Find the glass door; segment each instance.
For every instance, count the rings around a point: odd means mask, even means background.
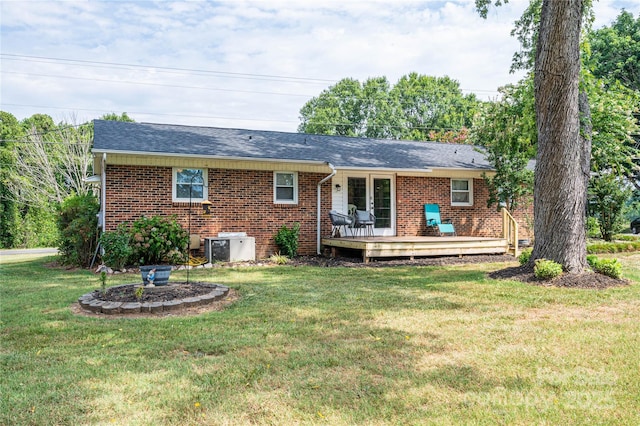
[[[373,175],[369,174],[360,176],[351,176],[347,177],[348,197],[347,201],[348,203],[347,209],[350,213],[353,209],[372,211],[376,218],[374,229],[374,235],[384,236],[385,235],[390,236],[395,235],[395,206],[394,181],[393,176],[383,175]]]

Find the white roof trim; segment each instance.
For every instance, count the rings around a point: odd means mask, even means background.
[[[317,165],[327,165],[328,161],[312,160],[299,160],[256,157],[217,156],[194,154],[168,153],[147,152],[135,151],[109,150],[104,150],[94,149],[93,154],[100,154],[104,153],[108,154],[131,155],[145,156],[170,157],[192,158],[231,161],[246,161],[263,162],[286,163],[310,164]]]

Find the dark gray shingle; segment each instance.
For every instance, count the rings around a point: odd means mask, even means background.
[[[338,168],[405,169],[445,168],[487,170],[492,169],[482,152],[473,146],[427,142],[402,141],[279,132],[145,123],[134,123],[94,120],[94,152],[133,152],[151,154],[197,155],[207,157],[227,157],[232,158],[329,162]]]

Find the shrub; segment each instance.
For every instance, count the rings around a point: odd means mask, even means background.
[[[521,266],[522,266],[528,263],[530,259],[532,253],[532,249],[530,248],[522,251],[518,258],[518,260]]]
[[[534,269],[534,274],[536,278],[543,280],[549,280],[561,275],[563,271],[562,266],[558,263],[551,260],[543,259],[536,259]]]
[[[640,240],[640,236],[636,235],[635,235],[616,234],[613,238],[614,238],[614,240],[622,241],[626,241],[637,242]]]
[[[58,212],[47,207],[33,207],[31,206],[27,208],[27,214],[19,218],[18,227],[18,239],[19,245],[25,247],[54,247],[60,242],[61,236],[57,224]]]
[[[133,222],[130,231],[131,236],[132,260],[134,264],[139,265],[171,264],[182,263],[185,259],[187,246],[189,238],[188,233],[176,220],[175,215],[168,218],[158,216],[154,216],[150,218],[142,217]]]
[[[594,266],[597,262],[598,260],[597,256],[590,254],[586,256],[587,262],[591,268],[594,268]]]
[[[607,276],[618,279],[622,277],[622,266],[618,260],[619,259],[599,259],[595,256],[591,255],[586,257],[589,264],[594,271]]]
[[[628,242],[608,243],[601,243],[589,244],[587,247],[587,253],[591,254],[598,253],[610,253],[627,252],[636,251],[640,250],[640,241],[632,241]]]
[[[587,232],[587,236],[590,238],[598,238],[601,236],[600,225],[598,219],[594,217],[590,216],[588,216],[586,222]]]
[[[102,259],[103,263],[114,269],[121,269],[130,264],[133,251],[130,243],[131,241],[131,236],[129,230],[125,225],[121,224],[115,231],[108,231],[103,233],[100,238],[100,242],[103,252]]]
[[[97,245],[97,214],[99,210],[99,204],[97,198],[92,195],[86,195],[82,196],[73,196],[66,199],[60,207],[60,213],[57,220],[57,224],[60,235],[60,239],[58,247],[63,263],[85,267],[89,266],[94,252]]]
[[[279,253],[270,256],[270,260],[274,263],[279,265],[283,265],[289,262],[289,258],[286,256]]]
[[[292,228],[289,228],[285,225],[282,226],[274,237],[275,242],[278,246],[281,251],[287,256],[291,258],[295,257],[297,255],[298,243],[300,224],[296,222],[293,224]]]

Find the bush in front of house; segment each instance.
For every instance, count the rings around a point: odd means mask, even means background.
[[[142,265],[173,264],[181,263],[185,260],[187,245],[189,241],[188,233],[176,220],[176,215],[169,217],[155,216],[148,218],[143,216],[133,222],[130,229],[132,254],[132,263],[138,266]]]
[[[622,266],[618,259],[600,259],[593,255],[587,256],[587,261],[590,266],[594,271],[612,278],[619,279],[622,277]]]
[[[119,225],[116,230],[104,232],[100,238],[100,243],[103,250],[102,261],[105,265],[115,269],[121,269],[128,265],[138,266],[143,265],[170,264],[182,263],[185,259],[186,249],[188,241],[188,234],[176,220],[175,216],[168,217],[154,216],[150,218],[141,217],[131,224],[125,223]]]
[[[285,224],[280,228],[274,237],[275,243],[279,248],[282,253],[290,258],[294,258],[297,254],[300,225],[297,221],[290,229]]]
[[[537,279],[544,280],[549,280],[561,275],[563,271],[562,266],[558,263],[551,260],[545,259],[536,259],[534,269],[534,274]]]
[[[130,244],[131,240],[131,235],[128,228],[125,224],[120,224],[115,231],[107,231],[102,234],[100,238],[100,244],[103,251],[102,258],[102,262],[112,268],[120,270],[131,263],[131,258],[133,253],[133,249]]]
[[[89,266],[97,245],[97,214],[99,210],[99,203],[97,198],[92,195],[85,195],[83,196],[72,196],[66,199],[60,207],[57,221],[57,225],[60,236],[58,247],[62,260],[63,264],[80,266],[85,267]]]

